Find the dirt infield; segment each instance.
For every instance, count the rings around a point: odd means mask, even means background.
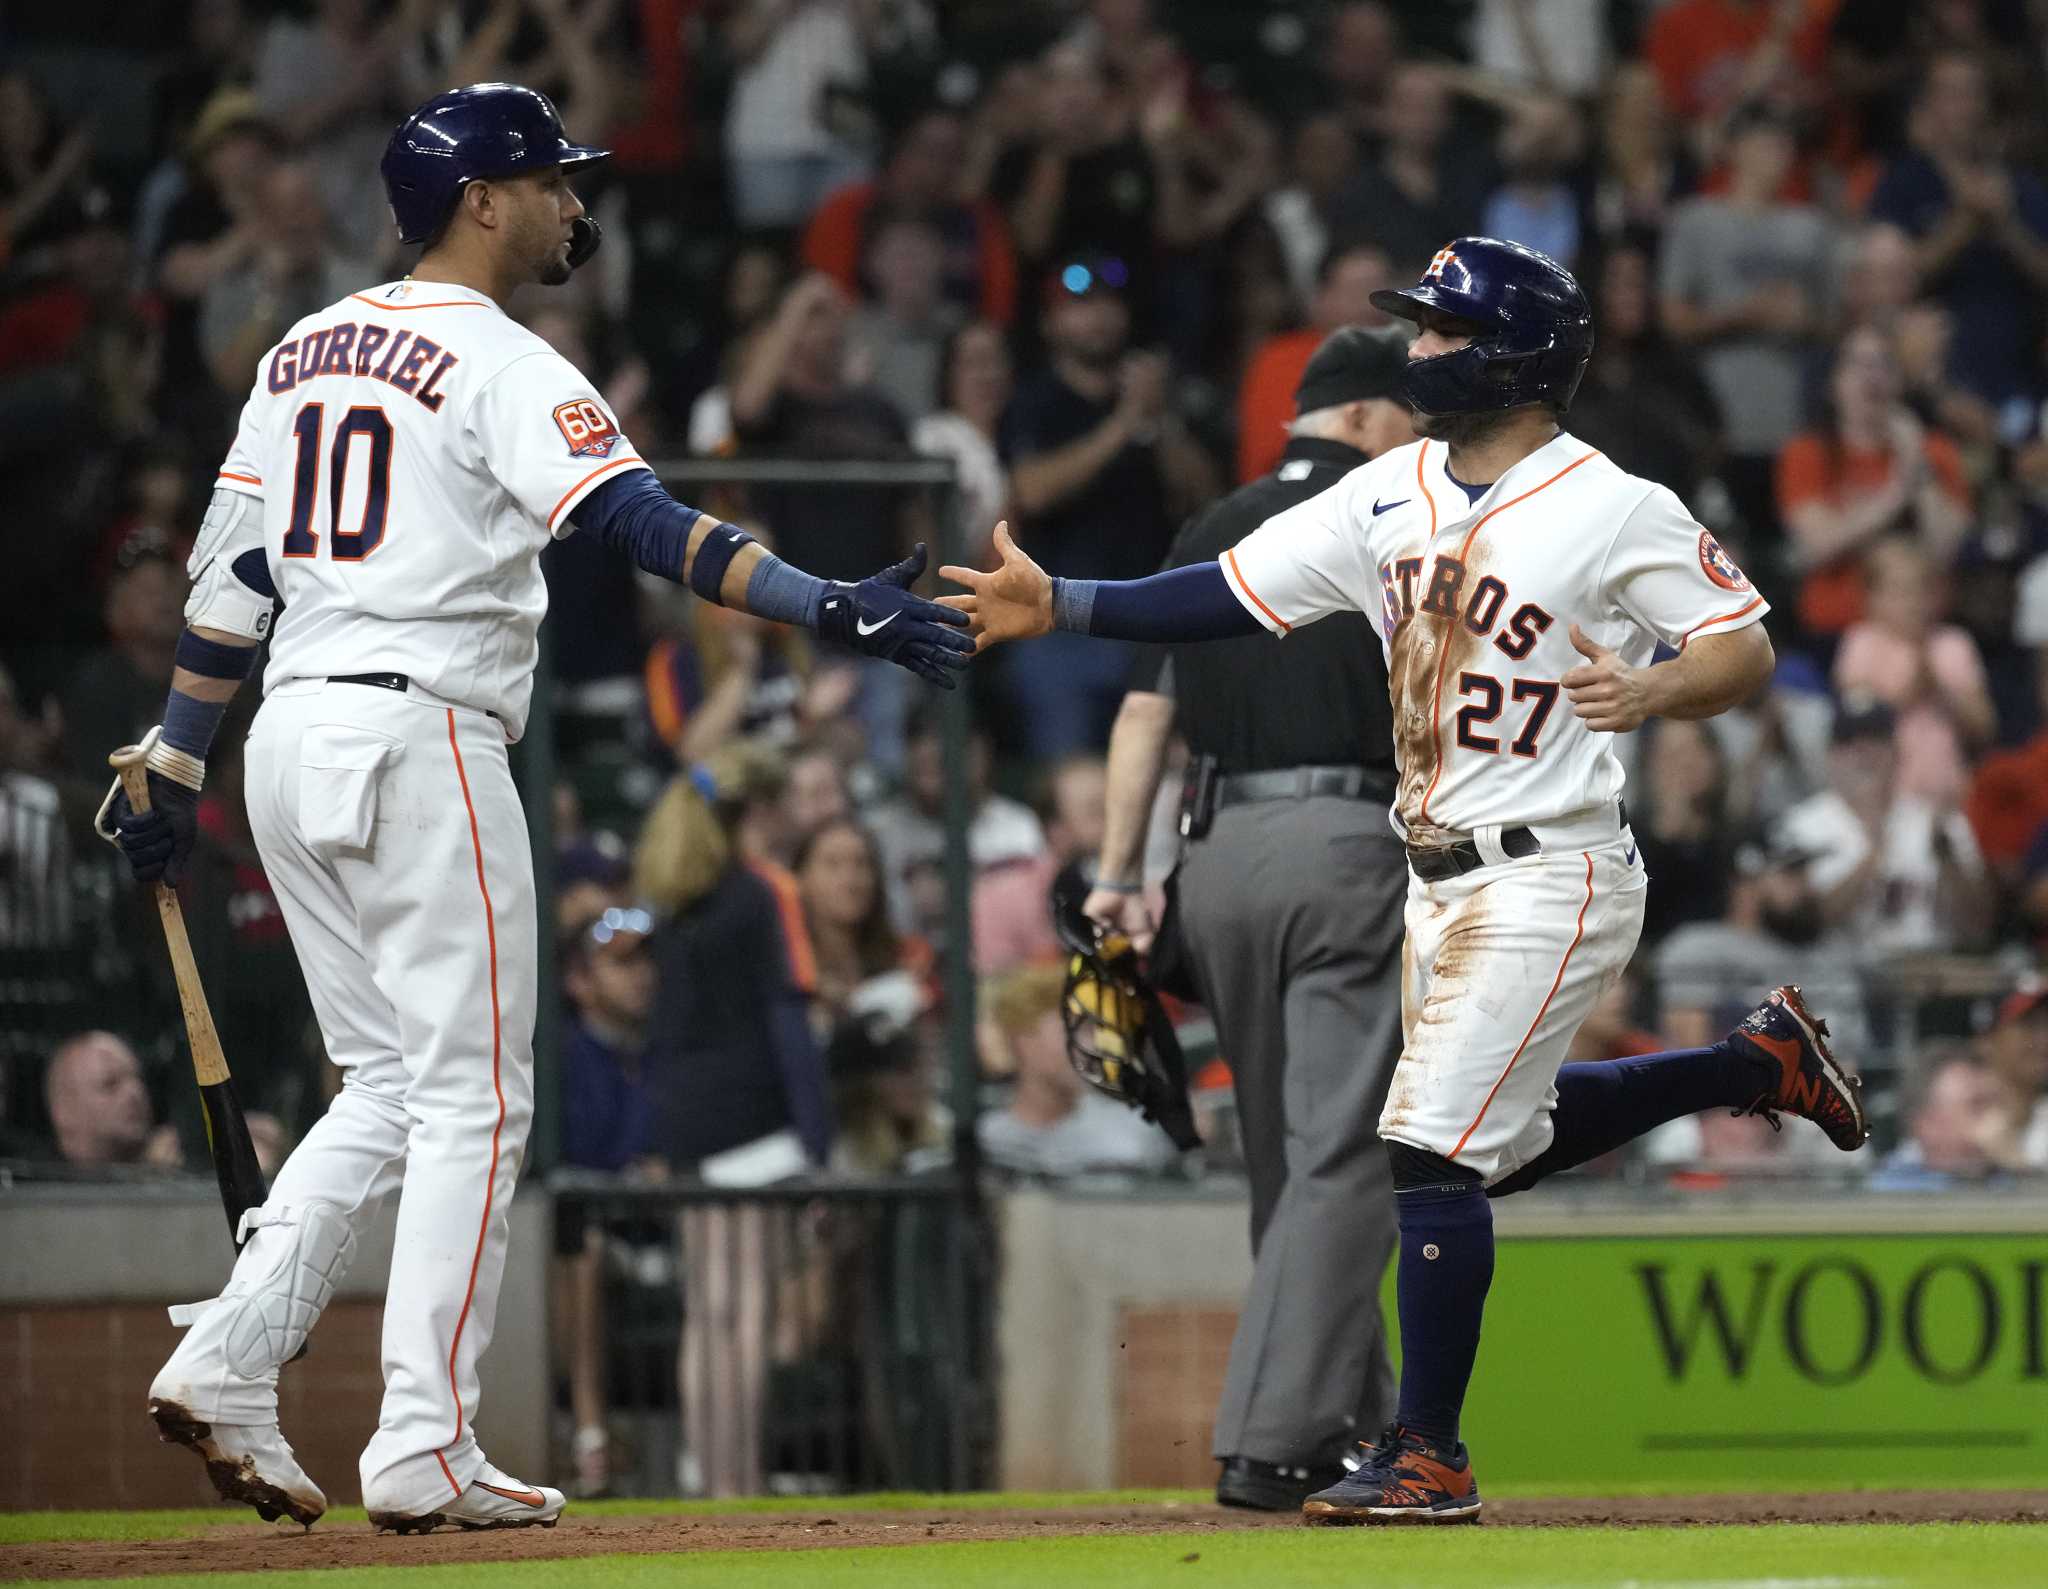
[[[452,1529],[408,1538],[375,1535],[363,1524],[324,1526],[305,1534],[295,1528],[225,1525],[202,1536],[158,1541],[77,1541],[20,1546],[0,1551],[0,1577],[72,1580],[148,1575],[577,1558],[596,1555],[877,1546],[1084,1535],[1251,1530],[1300,1527],[1297,1516],[1248,1513],[1195,1504],[1148,1504],[1092,1509],[950,1511],[942,1506],[897,1512],[769,1514],[567,1518],[556,1528],[470,1533]],[[1486,1519],[1493,1525],[1549,1528],[1784,1523],[1837,1524],[1952,1521],[2048,1524],[2048,1492],[1925,1492],[1756,1496],[1728,1495],[1606,1499],[1526,1499],[1489,1502]]]

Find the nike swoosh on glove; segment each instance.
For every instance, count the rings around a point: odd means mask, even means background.
[[[855,584],[835,582],[819,606],[818,633],[860,653],[890,660],[947,689],[956,687],[957,676],[974,654],[974,641],[964,631],[966,615],[911,594],[908,587],[926,571],[927,547],[920,542],[909,558]]]
[[[135,813],[124,790],[117,791],[107,812],[115,827],[117,844],[130,862],[132,873],[141,882],[163,881],[174,888],[181,880],[196,837],[199,793],[151,770],[148,775],[151,810]]]

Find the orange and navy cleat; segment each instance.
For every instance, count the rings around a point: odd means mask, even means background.
[[[1396,1426],[1386,1430],[1375,1444],[1366,1447],[1366,1463],[1338,1483],[1311,1496],[1303,1503],[1303,1519],[1308,1524],[1329,1525],[1478,1522],[1482,1504],[1466,1446],[1461,1441],[1449,1452],[1409,1430]]]
[[[1777,1084],[1736,1114],[1761,1114],[1777,1129],[1779,1111],[1813,1121],[1839,1150],[1854,1151],[1862,1146],[1871,1134],[1861,1096],[1861,1079],[1843,1069],[1827,1045],[1827,1023],[1808,1012],[1798,986],[1782,985],[1744,1019],[1731,1036],[1731,1042],[1777,1069]]]

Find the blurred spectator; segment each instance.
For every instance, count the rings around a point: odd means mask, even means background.
[[[785,864],[793,862],[795,849],[811,834],[831,822],[846,817],[852,809],[845,773],[835,756],[822,745],[799,748],[788,759],[788,813],[790,833],[789,853],[781,857]]]
[[[1830,935],[1822,897],[1810,873],[1812,856],[1784,833],[1746,842],[1736,851],[1724,915],[1719,922],[1695,922],[1671,933],[1652,960],[1658,1003],[1658,1030],[1675,1046],[1701,1046],[1720,1040],[1779,982],[1797,981],[1811,1007],[1829,1022],[1838,1053],[1867,1054],[1870,1029],[1860,961],[1853,934]]]
[[[794,869],[803,905],[803,915],[816,958],[815,986],[820,1005],[832,1025],[846,1013],[862,984],[904,970],[922,978],[932,961],[930,946],[917,937],[900,934],[891,922],[878,847],[874,837],[855,820],[841,817],[809,832],[796,851]]]
[[[257,112],[283,136],[286,147],[304,154],[318,172],[318,189],[343,236],[363,242],[393,238],[391,217],[378,166],[394,125],[425,94],[406,81],[399,62],[411,18],[403,14],[380,20],[374,0],[315,0],[310,19],[274,15],[263,30],[252,85]]]
[[[764,240],[740,241],[726,263],[716,306],[690,352],[675,364],[673,393],[668,406],[680,413],[687,411],[687,445],[693,454],[715,454],[731,451],[736,441],[731,405],[731,386],[749,346],[775,318],[788,284],[789,266],[781,253]]]
[[[1608,84],[1602,116],[1600,146],[1601,167],[1595,187],[1595,209],[1602,230],[1609,235],[1637,232],[1653,235],[1662,227],[1677,196],[1690,190],[1696,166],[1680,141],[1653,71],[1641,64],[1625,64],[1617,69]]]
[[[2048,994],[2037,983],[2028,983],[2002,1002],[1994,1028],[1979,1043],[1985,1064],[1999,1091],[1997,1106],[1984,1119],[1978,1140],[1987,1157],[2000,1169],[2036,1171],[2048,1170]]]
[[[1456,237],[1475,232],[1494,176],[1489,150],[1468,137],[1452,137],[1453,117],[1449,83],[1436,67],[1407,63],[1393,73],[1379,118],[1381,142],[1378,154],[1359,169],[1337,203],[1335,225],[1340,235],[1368,239],[1384,249],[1399,276],[1418,274],[1437,250]]]
[[[974,966],[980,976],[997,975],[1020,966],[1060,958],[1062,951],[1052,923],[1050,896],[1055,876],[1072,861],[1093,857],[1100,851],[1106,820],[1107,768],[1101,755],[1068,756],[1054,765],[1046,777],[1038,809],[1047,836],[1046,850],[1036,857],[1022,858],[987,869],[974,882],[971,906]]]
[[[1294,130],[1289,141],[1286,184],[1264,198],[1263,217],[1281,245],[1296,302],[1311,303],[1334,256],[1332,230],[1336,204],[1353,171],[1358,151],[1357,141],[1342,116],[1332,113],[1305,118]]]
[[[56,240],[52,223],[67,204],[75,210],[92,186],[93,131],[88,121],[67,129],[59,124],[43,91],[26,70],[16,66],[0,71],[0,269],[27,270],[50,267],[41,256],[43,246]]]
[[[931,714],[915,724],[909,739],[903,791],[873,810],[869,817],[890,914],[900,926],[920,921],[912,895],[912,873],[922,866],[942,866],[945,847],[945,774],[938,718]],[[986,737],[978,731],[969,737],[965,768],[970,816],[968,839],[970,863],[977,872],[1012,861],[1035,858],[1044,852],[1048,840],[1038,819],[1027,806],[990,791],[991,753]]]
[[[1542,96],[1525,99],[1511,111],[1499,137],[1499,159],[1505,181],[1485,201],[1479,228],[1484,235],[1516,241],[1546,254],[1570,268],[1576,262],[1581,243],[1582,223],[1578,195],[1565,179],[1583,152],[1584,133],[1573,106],[1561,98]]]
[[[1393,11],[1380,0],[1354,0],[1339,7],[1331,18],[1327,38],[1317,60],[1338,112],[1357,137],[1376,136],[1394,73],[1400,64],[1401,38]]]
[[[1608,32],[1609,5],[1603,0],[1479,0],[1472,25],[1471,45],[1478,69],[1517,86],[1584,100],[1597,93],[1610,66],[1611,47]]]
[[[947,341],[940,360],[939,411],[919,418],[912,429],[912,443],[920,454],[951,459],[956,468],[965,542],[970,560],[980,561],[995,524],[1009,515],[1010,485],[997,445],[1003,416],[1015,387],[1009,351],[999,327],[983,319],[959,326]]]
[[[1709,140],[1719,123],[1741,105],[1762,99],[1785,111],[1802,110],[1816,100],[1822,88],[1828,41],[1828,22],[1838,0],[1677,0],[1658,11],[1646,31],[1642,50],[1655,72],[1667,104],[1700,140]]]
[[[1625,238],[1609,247],[1586,277],[1598,310],[1598,334],[1590,363],[1566,421],[1572,434],[1604,451],[1621,468],[1667,486],[1688,503],[1696,503],[1699,487],[1714,465],[1720,444],[1721,421],[1718,406],[1690,351],[1667,336],[1659,320],[1653,286],[1651,250],[1642,243]]]
[[[1023,540],[1044,563],[1069,578],[1139,578],[1157,568],[1171,538],[1174,514],[1197,504],[1215,484],[1213,468],[1187,433],[1170,402],[1167,363],[1157,354],[1130,352],[1123,261],[1095,256],[1066,263],[1048,279],[1043,323],[1049,356],[1047,367],[1021,382],[1002,429]],[[1031,754],[1045,758],[1103,744],[1129,662],[1127,648],[1066,634],[1053,634],[1009,648],[1003,673]]]
[[[1955,1058],[1940,1064],[1929,1078],[1918,1106],[1910,1113],[1909,1138],[1885,1161],[1879,1184],[1886,1190],[1944,1186],[1954,1179],[1978,1179],[1996,1168],[1984,1144],[1991,1131],[2003,1134],[2006,1091],[1989,1068],[1974,1058]]]
[[[1727,823],[1728,766],[1721,745],[1705,722],[1660,718],[1646,728],[1640,799],[1630,801],[1631,828],[1651,883],[1639,942],[1648,951],[1676,929],[1692,922],[1717,920],[1725,910],[1733,848]]]
[[[1897,367],[1881,333],[1867,326],[1850,331],[1840,342],[1820,406],[1820,424],[1792,438],[1778,455],[1776,498],[1796,565],[1806,571],[1799,598],[1799,620],[1810,633],[1839,636],[1862,615],[1865,604],[1863,554],[1882,537],[1897,532],[1913,533],[1936,562],[1945,564],[1966,529],[1970,504],[1959,453],[1949,438],[1927,430],[1899,400]]]
[[[1949,53],[1930,60],[1912,109],[1911,148],[1891,163],[1869,204],[1871,218],[1897,225],[1915,238],[1918,278],[1950,312],[1955,330],[1949,361],[1959,384],[1999,407],[2037,391],[2036,355],[2043,324],[2040,297],[2048,288],[2048,190],[2034,174],[2003,163],[1983,65],[1975,55]]]
[[[722,24],[721,41],[739,64],[724,120],[730,199],[742,228],[800,226],[828,192],[867,175],[868,161],[859,141],[864,122],[856,98],[868,80],[866,56],[852,0],[734,0]]]
[[[1008,326],[1017,306],[1017,263],[1006,222],[997,206],[982,198],[961,198],[963,164],[967,157],[966,131],[959,113],[939,105],[925,108],[899,130],[877,180],[844,185],[827,197],[810,221],[802,241],[804,265],[834,278],[849,296],[887,291],[883,260],[870,254],[876,233],[889,218],[920,219],[935,229],[942,244],[941,285],[944,298],[962,313]]]
[[[1625,969],[1598,998],[1570,1044],[1568,1062],[1608,1062],[1658,1052],[1669,1046],[1658,1033],[1644,1028],[1637,1022],[1635,1013],[1641,991],[1639,977],[1635,966]]]
[[[33,723],[23,715],[12,677],[0,666],[0,949],[59,948],[69,940],[73,924],[70,842],[63,820],[57,786],[39,774],[48,764],[49,726]]]
[[[1839,712],[1828,757],[1829,787],[1788,812],[1781,827],[1786,841],[1811,858],[1808,872],[1827,923],[1850,935],[1866,955],[1881,956],[1976,946],[1988,936],[1995,891],[1958,797],[1933,798],[1904,789],[1900,780],[1900,727],[1890,707],[1864,700],[1847,704]]]
[[[334,227],[314,168],[305,161],[278,161],[264,173],[258,198],[263,220],[262,242],[254,253],[216,277],[207,285],[199,304],[200,348],[217,385],[238,398],[249,390],[263,356],[296,321],[375,281],[374,266],[363,260],[345,256],[336,248]]]
[[[80,1033],[63,1041],[52,1054],[45,1073],[45,1096],[57,1154],[65,1164],[78,1170],[131,1165],[176,1170],[182,1165],[174,1127],[154,1125],[149,1095],[137,1056],[126,1040],[102,1030]]]
[[[1014,1063],[1012,1091],[1004,1109],[984,1113],[976,1123],[983,1152],[994,1167],[1020,1173],[1060,1177],[1107,1171],[1155,1173],[1174,1163],[1177,1153],[1166,1135],[1134,1111],[1094,1091],[1070,1063],[1061,1009],[1064,973],[1058,965],[1020,969],[997,984],[990,997],[994,1021],[1007,1040]]]
[[[690,607],[688,633],[661,638],[648,651],[643,671],[649,718],[655,738],[682,767],[700,762],[737,737],[777,746],[795,743],[810,728],[844,710],[854,692],[855,672],[842,663],[817,668],[806,633],[735,609],[704,603]]]
[[[867,1177],[903,1174],[942,1160],[950,1148],[951,1116],[935,1095],[933,1070],[912,1031],[894,1029],[882,1019],[849,1017],[836,1028],[828,1048],[828,1061],[835,1087],[835,1111],[838,1124],[832,1168],[845,1175]]]
[[[2022,746],[1988,754],[1974,772],[1966,803],[1970,823],[1985,856],[2004,882],[2018,881],[2023,859],[2031,863],[2029,853],[2048,830],[2048,727],[2044,727]],[[2037,664],[2036,691],[2048,698],[2048,662]],[[2044,700],[2044,719],[2048,719],[2048,699]],[[2037,919],[2048,924],[2048,914]]]
[[[566,938],[584,929],[608,908],[628,898],[633,864],[616,836],[601,832],[577,837],[558,846],[555,864],[556,931]],[[558,826],[558,841],[563,836]]]
[[[879,218],[866,250],[871,296],[853,310],[848,327],[848,347],[863,375],[906,419],[917,421],[931,414],[938,404],[945,350],[965,313],[943,296],[944,241],[938,229],[920,216],[904,215]]]
[[[1945,602],[1944,577],[1927,552],[1911,540],[1893,537],[1874,546],[1866,559],[1869,615],[1845,633],[1832,671],[1836,692],[1843,700],[1861,696],[1881,701],[1895,712],[1899,792],[1949,809],[1961,801],[1970,754],[1993,740],[1996,718],[1981,657],[1967,630],[1940,620]]]
[[[619,1172],[650,1153],[656,1102],[644,1064],[648,1026],[656,998],[656,965],[648,946],[654,923],[646,910],[611,906],[588,925],[566,935],[558,958],[569,1019],[562,1038],[560,1155],[565,1165],[610,1172]]]
[[[1155,122],[1141,122],[1128,96],[1113,91],[1106,62],[1087,48],[1066,42],[1047,52],[1041,65],[1036,106],[1039,122],[999,157],[990,178],[991,197],[1005,206],[1027,280],[1050,263],[1091,249],[1110,254],[1145,272],[1154,264],[1156,247],[1174,248],[1193,239],[1195,222],[1186,184],[1167,180],[1158,158],[1170,129]],[[1153,284],[1149,275],[1139,285],[1148,303]]]
[[[1782,663],[1775,676],[1747,701],[1705,723],[1720,743],[1728,769],[1728,819],[1739,833],[1754,825],[1769,827],[1801,801],[1825,786],[1827,749],[1834,724],[1835,710],[1818,676],[1802,680],[1796,667]]]
[[[647,1148],[681,1169],[721,1154],[778,1137],[801,1151],[788,1154],[790,1163],[824,1164],[830,1148],[830,1114],[822,1061],[811,1034],[806,1008],[817,974],[785,926],[782,906],[771,886],[746,864],[694,782],[686,776],[672,781],[646,819],[635,853],[634,892],[660,915],[650,943],[658,974],[646,1070],[659,1106]]]
[[[184,425],[213,452],[222,444],[212,431],[229,423],[228,398],[238,403],[246,392],[223,393],[215,386],[199,341],[199,306],[213,282],[259,258],[268,237],[263,210],[267,174],[276,157],[277,132],[263,120],[257,97],[243,87],[224,87],[202,107],[185,142],[185,161],[193,176],[164,219],[159,252],[153,262],[155,284],[167,301],[163,376],[166,392],[178,394],[172,411],[185,413]],[[322,196],[330,195],[322,173]]]
[[[1776,196],[1790,167],[1795,145],[1788,123],[1760,109],[1746,110],[1731,130],[1729,188],[1724,196],[1691,199],[1674,211],[1663,243],[1659,285],[1664,324],[1678,341],[1701,347],[1702,369],[1721,410],[1729,458],[1725,477],[1744,515],[1753,525],[1770,522],[1769,470],[1777,451],[1797,429],[1807,354],[1825,322],[1834,256],[1828,219],[1813,207],[1781,203]]]
[[[738,437],[747,450],[787,458],[844,460],[898,457],[908,452],[904,419],[881,393],[848,377],[846,353],[848,303],[831,278],[814,273],[797,282],[785,295],[773,319],[746,347],[732,385],[731,412]],[[911,539],[904,494],[888,487],[757,487],[752,500],[775,536],[781,556],[823,578],[860,579],[903,556]]]
[[[103,790],[109,778],[106,758],[113,750],[138,742],[161,715],[173,671],[175,651],[183,631],[187,582],[163,536],[144,532],[132,538],[117,557],[103,602],[106,644],[81,662],[63,699],[67,757],[72,770],[89,785]]]
[[[1306,326],[1268,338],[1249,361],[1237,396],[1237,467],[1240,484],[1259,477],[1277,467],[1295,414],[1295,391],[1308,360],[1329,333],[1344,325],[1388,325],[1389,317],[1371,305],[1371,293],[1392,283],[1393,269],[1385,251],[1373,244],[1354,244],[1333,249],[1322,263]]]

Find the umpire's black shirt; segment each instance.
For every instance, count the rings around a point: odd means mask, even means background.
[[[1193,754],[1215,757],[1225,774],[1303,766],[1358,766],[1381,771],[1391,780],[1395,771],[1389,690],[1379,635],[1366,615],[1347,611],[1300,628],[1283,640],[1271,634],[1155,649],[1132,683],[1136,689],[1160,689],[1159,670],[1170,655],[1172,681],[1165,687],[1178,702],[1178,721]],[[1326,490],[1368,458],[1350,445],[1323,439],[1291,439],[1276,470],[1212,504],[1186,524],[1167,555],[1166,568],[1214,560],[1272,516]]]

